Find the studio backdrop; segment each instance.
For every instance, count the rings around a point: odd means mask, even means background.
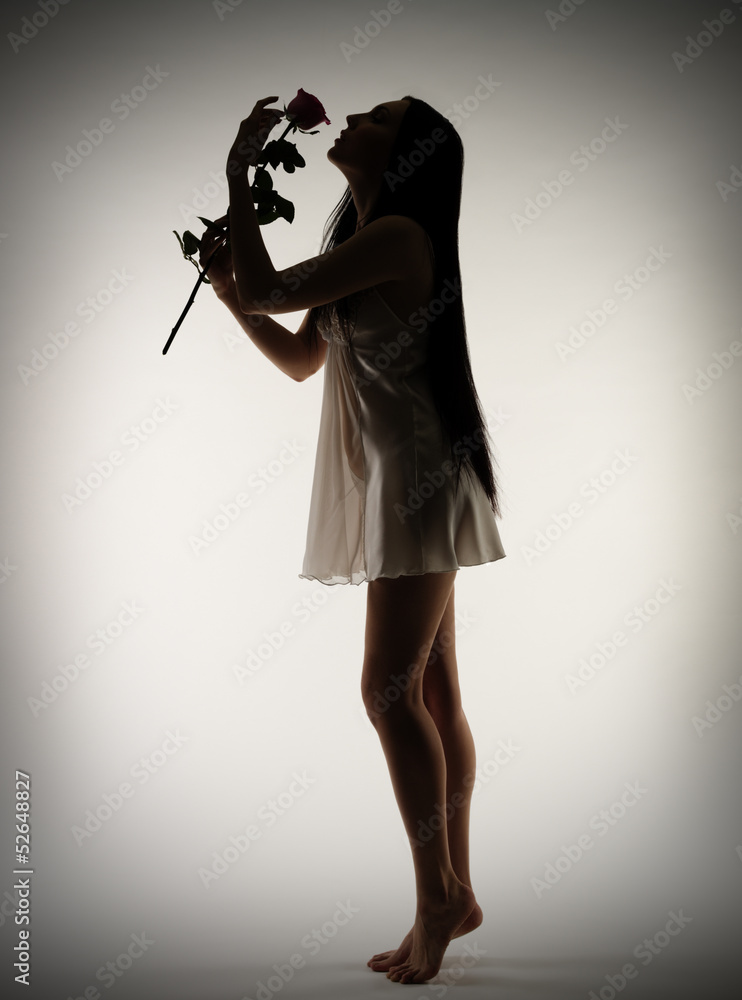
[[[472,809],[472,878],[485,923],[450,946],[437,983],[415,988],[415,996],[510,997],[723,997],[739,928],[742,851],[739,775],[742,686],[739,633],[742,478],[739,437],[742,378],[740,62],[742,10],[738,0],[682,3],[395,0],[359,2],[13,0],[2,7],[3,177],[0,207],[3,496],[0,565],[3,654],[0,911],[3,996],[92,1000],[369,996],[401,988],[365,966],[372,953],[397,946],[413,921],[415,898],[410,851],[377,735],[360,698],[367,586],[329,586],[301,578],[324,373],[296,383],[268,361],[204,283],[166,355],[162,351],[198,277],[175,237],[227,212],[226,158],[239,126],[257,100],[276,93],[283,108],[301,88],[321,100],[332,123],[293,138],[307,166],[273,176],[296,215],[261,228],[274,267],[285,268],[319,254],[324,226],[347,184],[326,153],[351,116],[412,93],[453,122],[466,150],[459,250],[471,365],[498,465],[505,560],[459,570],[456,581],[456,643],[464,705],[478,750]],[[277,317],[295,332],[303,313]]]

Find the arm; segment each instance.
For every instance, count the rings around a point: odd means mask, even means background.
[[[215,294],[227,307],[253,342],[269,360],[295,381],[302,381],[319,370],[325,361],[327,345],[321,336],[316,336],[316,348],[310,360],[310,345],[308,335],[309,315],[305,316],[296,335],[267,316],[256,314],[247,314],[241,309],[236,290],[231,252],[226,246],[222,246],[209,268],[209,277]],[[200,261],[202,267],[223,240],[223,233],[218,230],[206,230],[201,240]]]
[[[308,340],[304,337],[307,327],[307,317],[304,318],[299,331],[295,334],[266,315],[243,313],[237,297],[236,290],[232,289],[218,294],[219,299],[225,304],[248,336],[264,355],[282,371],[297,382],[301,382],[320,369],[325,360],[327,345],[321,336],[317,335],[317,348],[316,365],[310,363]]]
[[[413,219],[399,215],[388,215],[374,221],[332,250],[280,271],[274,269],[264,244],[247,179],[241,176],[230,178],[230,228],[237,299],[242,312],[249,314],[276,314],[299,311],[342,298],[361,290],[390,280],[404,280],[427,266],[428,253],[425,229]]]

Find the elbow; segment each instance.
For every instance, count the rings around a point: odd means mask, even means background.
[[[302,366],[300,370],[294,370],[291,377],[297,382],[304,382],[310,377],[315,374],[316,370],[309,365],[305,358],[302,358]]]

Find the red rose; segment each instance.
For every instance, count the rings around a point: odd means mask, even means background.
[[[326,116],[325,110],[319,99],[299,88],[297,95],[288,105],[286,109],[286,116],[299,130],[309,130],[321,123],[332,124]]]
[[[320,123],[331,124],[320,101],[300,88],[296,96],[284,110],[288,124],[279,139],[271,141],[263,150],[250,190],[257,207],[257,218],[259,225],[266,225],[280,217],[292,222],[294,217],[294,205],[280,197],[274,187],[265,165],[269,163],[275,170],[282,163],[285,170],[291,173],[298,167],[305,167],[305,161],[298,153],[295,144],[284,140],[287,133],[297,131],[308,132]],[[173,339],[191,306],[201,283],[210,283],[206,274],[224,238],[229,243],[228,216],[215,222],[199,217],[209,230],[219,231],[220,244],[209,257],[202,270],[193,258],[193,254],[201,248],[201,241],[187,230],[182,237],[174,230],[183,254],[199,271],[199,277],[188,302],[176,325],[172,330],[163,350],[163,354],[167,353]]]

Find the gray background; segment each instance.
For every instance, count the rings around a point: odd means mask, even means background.
[[[70,0],[16,52],[9,36],[41,8],[31,1],[3,6],[4,175],[0,216],[3,292],[2,384],[3,510],[0,557],[10,567],[0,587],[4,643],[0,976],[9,996],[78,998],[90,985],[115,998],[248,998],[298,951],[307,963],[275,996],[372,996],[398,988],[364,966],[371,953],[396,946],[413,922],[414,885],[408,847],[379,743],[359,698],[366,589],[301,580],[323,374],[297,385],[269,363],[205,286],[165,358],[160,352],[196,280],[172,234],[224,213],[229,200],[216,181],[241,120],[259,98],[278,92],[282,106],[302,87],[321,99],[333,124],[296,139],[308,168],[275,181],[297,217],[262,230],[274,264],[283,268],[317,254],[322,228],[346,183],[325,155],[349,115],[412,92],[448,115],[460,103],[466,160],[460,236],[465,308],[472,363],[502,472],[504,560],[457,574],[458,652],[465,704],[484,774],[472,807],[472,875],[486,921],[469,937],[451,943],[438,986],[405,987],[406,995],[438,997],[448,992],[467,941],[482,954],[457,982],[467,997],[588,997],[631,961],[639,971],[620,994],[627,997],[731,996],[732,944],[739,938],[742,832],[738,786],[742,703],[724,694],[742,682],[738,636],[742,485],[739,449],[741,359],[710,371],[704,391],[687,390],[742,333],[739,287],[742,162],[739,117],[741,4],[729,3],[736,20],[681,70],[674,59],[722,4],[585,2],[552,28],[545,4],[408,1],[362,49],[344,54],[381,4],[248,2],[221,13],[210,2],[112,3]],[[16,987],[13,976],[13,769],[33,775],[32,989]],[[242,490],[252,497],[251,507],[198,554],[189,540]],[[198,874],[252,823],[262,836],[207,889]],[[109,989],[95,974],[142,932],[154,942]],[[63,499],[114,449],[125,458],[85,501],[68,510]],[[645,965],[633,950],[680,911],[692,921]],[[106,116],[115,128],[61,178],[52,167]],[[339,900],[359,910],[315,955],[301,941],[334,915]],[[618,308],[565,360],[557,348],[611,296]],[[127,780],[134,793],[88,838],[73,832]],[[617,118],[628,127],[582,170],[570,157]],[[513,219],[566,168],[574,180],[522,228]],[[535,883],[586,832],[594,845],[547,890]],[[168,74],[123,120],[113,103],[142,84],[149,66]],[[44,708],[32,708],[43,692],[86,649],[91,663]],[[629,782],[647,790],[601,835],[593,818],[619,800]],[[73,320],[80,331],[34,376],[22,369]],[[626,640],[580,687],[567,681],[619,630]],[[270,825],[264,807],[289,789],[294,771],[314,780]],[[236,668],[261,647],[260,669],[241,681]],[[103,293],[116,270],[131,276],[120,294]],[[584,513],[560,531],[555,522],[576,501]],[[125,628],[113,626],[127,601],[141,609]],[[275,652],[264,643],[287,622],[290,634]],[[474,96],[481,76],[499,84],[485,100]],[[667,258],[656,271],[641,270],[654,247]],[[100,309],[89,323],[77,307],[90,296]],[[101,628],[111,641],[95,653],[87,639]],[[637,290],[621,298],[615,286],[635,274]],[[620,475],[609,473],[617,452],[632,456]],[[145,437],[135,450],[124,442],[132,425]],[[271,482],[260,492],[253,476],[270,466]],[[582,487],[596,476],[604,488],[591,497]],[[519,749],[498,764],[501,740]],[[698,724],[721,697],[712,726]]]

